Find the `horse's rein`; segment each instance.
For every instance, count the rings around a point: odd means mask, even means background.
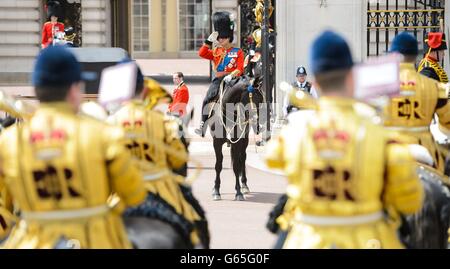
[[[226,81],[222,80],[220,86],[219,84],[220,90],[219,103],[219,108],[221,112],[221,116],[219,117],[222,125],[225,130],[227,134],[227,136],[230,136],[230,139],[228,139],[232,145],[237,143],[243,138],[247,128],[249,121],[245,121],[243,124],[245,125],[244,129],[242,129],[242,122],[240,123],[235,123],[233,127],[232,127],[229,132],[226,127],[226,125],[223,120],[224,116],[228,121],[232,121],[223,113],[223,106],[222,108],[223,102],[222,104],[224,93],[224,86],[225,82]],[[231,132],[237,125],[242,130],[241,134],[237,140],[233,141],[230,134]],[[238,121],[240,121],[240,117],[238,117]]]

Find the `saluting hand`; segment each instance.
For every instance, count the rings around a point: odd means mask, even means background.
[[[216,31],[210,34],[210,35],[207,39],[207,41],[211,42],[213,46],[213,47],[217,47],[218,43],[218,37],[219,33]]]

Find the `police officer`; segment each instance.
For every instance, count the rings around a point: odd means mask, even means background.
[[[439,151],[430,131],[430,126],[434,117],[435,113],[439,116],[439,122],[442,128],[446,129],[450,129],[450,103],[448,99],[448,89],[436,81],[420,74],[416,71],[414,66],[418,53],[418,43],[415,37],[410,34],[403,32],[394,38],[390,51],[402,54],[404,60],[400,67],[401,94],[397,97],[391,98],[389,105],[385,108],[385,125],[390,129],[396,130],[415,137],[415,143],[423,146],[427,148],[434,160],[434,164],[437,169],[443,172],[445,158]],[[423,72],[434,71],[430,68],[423,68]]]
[[[137,205],[144,201],[146,194],[142,178],[123,142],[124,136],[121,129],[104,124],[91,118],[76,115],[82,98],[83,79],[88,78],[81,71],[81,66],[74,56],[64,47],[57,46],[44,49],[37,58],[33,75],[33,83],[40,106],[30,120],[7,129],[0,138],[1,177],[0,184],[4,184],[20,212],[20,220],[4,244],[4,248],[54,248],[62,242],[70,242],[71,247],[92,248],[130,248],[131,244],[128,240],[122,221],[121,214],[111,201],[112,194],[116,194],[127,207]]]
[[[307,80],[307,74],[308,76],[306,69],[302,66],[301,66],[297,68],[297,74],[296,76],[297,80],[293,83],[293,86],[300,90],[301,90],[311,95],[313,98],[317,99],[318,95],[312,84],[308,81]]]
[[[318,101],[316,111],[307,117],[297,112],[290,114],[289,123],[282,131],[281,135],[268,143],[266,161],[270,167],[284,170],[290,183],[287,189],[288,199],[283,213],[277,220],[282,230],[286,231],[286,238],[279,242],[279,246],[285,248],[403,248],[396,234],[397,227],[389,222],[390,215],[395,219],[398,213],[407,214],[415,213],[422,205],[423,190],[415,172],[416,166],[407,146],[399,143],[399,137],[374,123],[376,112],[369,106],[349,98],[353,95],[352,58],[349,46],[342,37],[330,31],[325,31],[314,41],[310,55],[311,66],[318,86],[323,96]]]
[[[233,81],[244,73],[244,52],[239,48],[233,47],[232,44],[234,37],[234,23],[231,21],[229,12],[217,12],[213,15],[214,27],[217,30],[211,34],[200,49],[198,53],[200,57],[212,61],[214,66],[215,76],[209,88],[202,105],[202,119],[199,128],[195,130],[196,134],[204,136],[207,128],[205,124],[209,117],[209,111],[206,111],[206,106],[217,97],[219,93],[219,88],[222,82],[229,83]]]
[[[445,56],[445,52],[447,49],[447,44],[445,34],[440,32],[430,32],[427,36],[425,42],[426,47],[424,48],[428,50],[426,55],[420,63],[418,70],[421,74],[443,83],[448,83],[449,81],[448,76],[445,71],[440,64],[440,62]]]
[[[147,109],[144,100],[150,93],[162,91],[154,89],[161,87],[156,81],[148,78],[144,79],[141,71],[138,67],[135,95],[133,99],[123,104],[120,109],[110,116],[109,122],[122,127],[126,134],[126,146],[137,161],[142,172],[148,194],[146,202],[125,212],[126,215],[134,216],[138,215],[158,219],[173,226],[181,235],[188,247],[193,247],[203,243],[204,247],[209,247],[209,242],[201,242],[207,232],[206,219],[198,213],[185,196],[188,187],[183,185],[183,178],[174,174],[172,170],[181,168],[187,162],[188,156],[185,148],[178,134],[178,124],[166,117],[160,112]],[[128,58],[122,62],[129,62]]]
[[[318,98],[318,94],[316,90],[313,86],[311,82],[307,81],[307,75],[308,75],[306,70],[303,66],[299,66],[297,70],[296,80],[292,85],[296,91],[301,91],[313,98],[316,99]],[[290,101],[290,97],[291,96],[287,95],[284,101],[284,105],[285,115],[286,116],[293,111],[297,111],[297,109]]]

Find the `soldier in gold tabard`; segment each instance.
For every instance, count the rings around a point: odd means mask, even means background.
[[[388,129],[397,130],[409,135],[415,137],[415,143],[423,146],[427,148],[434,160],[435,167],[442,172],[444,171],[444,164],[445,156],[439,152],[436,144],[430,131],[430,126],[435,115],[438,115],[440,127],[443,131],[450,129],[450,106],[448,88],[443,84],[422,75],[416,71],[414,66],[418,53],[418,43],[415,37],[403,31],[392,42],[391,52],[398,52],[404,56],[404,60],[400,67],[400,75],[401,89],[400,96],[392,98],[385,110],[385,125]]]
[[[202,222],[202,218],[190,202],[186,200],[182,190],[184,178],[176,175],[171,171],[183,166],[188,160],[187,152],[178,135],[178,124],[166,118],[162,113],[147,109],[157,102],[156,98],[151,98],[147,95],[154,93],[162,97],[161,92],[165,92],[158,83],[150,79],[144,79],[138,67],[137,85],[134,99],[123,104],[121,108],[110,116],[109,122],[121,126],[126,132],[126,145],[138,162],[143,175],[148,193],[147,201],[138,207],[127,210],[126,215],[145,215],[152,218],[157,218],[170,224],[189,242],[192,247],[201,244],[206,248],[209,242],[205,243],[202,232],[198,230],[196,224]]]
[[[419,65],[418,71],[423,75],[429,77],[442,83],[448,83],[449,81],[448,76],[445,71],[440,64],[440,61],[444,59],[447,48],[446,38],[444,33],[438,32],[429,32],[425,40],[426,48],[428,51],[426,55],[422,60]]]
[[[307,117],[299,112],[292,113],[289,119],[289,123],[282,131],[279,137],[273,139],[268,145],[266,151],[266,160],[269,167],[282,169],[288,177],[287,202],[283,213],[277,220],[282,230],[286,231],[286,237],[278,245],[284,248],[402,248],[403,246],[396,234],[398,214],[413,214],[421,207],[423,190],[416,174],[416,166],[407,146],[399,142],[399,136],[374,123],[377,118],[373,108],[348,98],[353,95],[352,70],[353,62],[349,47],[343,38],[331,31],[326,31],[314,41],[311,53],[311,64],[317,85],[324,97],[318,100],[315,110]]]
[[[8,128],[0,137],[0,150],[1,172],[0,185],[4,184],[14,203],[14,207],[20,211],[20,219],[2,247],[9,248],[131,248],[120,213],[109,203],[112,193],[118,195],[126,206],[135,206],[144,201],[146,194],[142,177],[133,163],[130,155],[123,143],[123,131],[119,128],[112,127],[93,119],[76,115],[81,99],[83,74],[80,65],[72,54],[64,47],[51,47],[42,51],[37,59],[33,76],[36,95],[41,105],[28,122]]]
[[[7,95],[2,91],[0,91],[0,110],[5,112],[9,114],[6,118],[1,121],[0,126],[2,130],[6,128],[15,123],[17,119],[24,120],[28,120],[32,115],[34,109],[26,103],[20,100],[16,100],[12,98]],[[13,209],[11,198],[6,189],[4,182],[0,182],[0,241],[4,239],[9,233],[14,221],[14,216],[12,215]]]
[[[4,240],[8,235],[14,222],[13,209],[11,198],[4,184],[4,182],[0,182],[0,241]]]

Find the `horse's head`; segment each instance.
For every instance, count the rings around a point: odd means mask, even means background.
[[[258,89],[261,87],[263,75],[263,71],[262,56],[260,52],[256,52],[252,49],[249,54],[246,58],[245,63],[246,71],[246,75],[250,78],[254,80],[253,82],[253,86]]]
[[[261,47],[256,44],[250,49],[245,61],[246,71],[246,75],[250,77],[255,79],[255,83],[260,85],[253,85],[257,88],[260,88],[262,83],[264,74],[263,70],[263,55]],[[273,36],[270,36],[268,44],[268,57],[267,62],[269,70],[271,80],[274,76],[275,50],[275,40]],[[273,86],[271,82],[268,86]]]

